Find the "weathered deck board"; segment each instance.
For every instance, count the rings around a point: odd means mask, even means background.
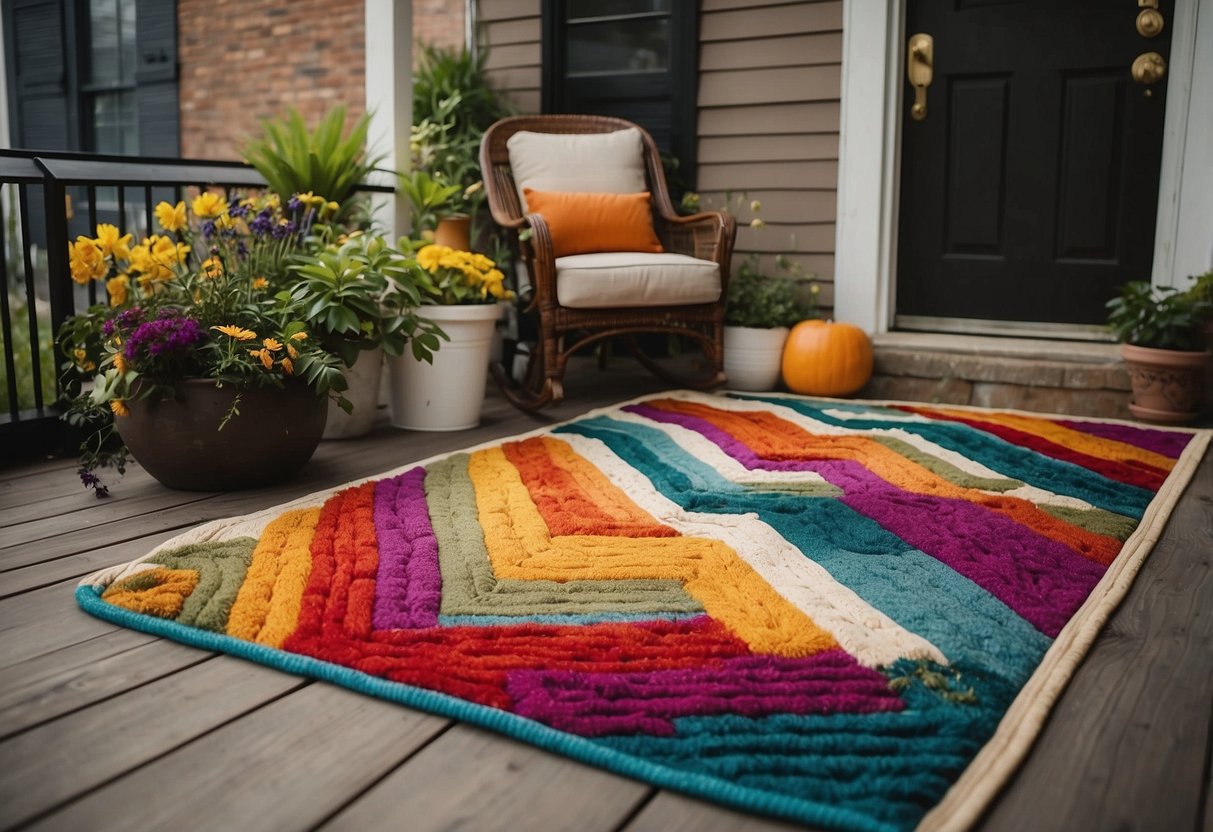
[[[0,798],[6,824],[19,824],[46,813],[70,799],[149,762],[196,737],[308,683],[303,679],[221,655],[119,696],[45,724],[0,743],[0,759],[11,763],[0,767]]]
[[[131,630],[116,630],[100,637],[30,659],[6,670],[0,681],[0,738],[74,711],[206,660],[211,654]]]
[[[427,746],[405,765],[397,769],[323,829],[330,830],[400,830],[402,818],[407,817],[409,832],[428,832],[453,828],[533,829],[551,832],[609,832],[618,826],[652,790],[646,786],[466,725],[458,725]]]
[[[1023,830],[1025,805],[1033,806],[1033,816],[1058,828],[1123,829],[1135,827],[1164,830],[1201,829],[1213,723],[1213,460],[1207,458],[1122,604],[1098,638],[1058,704],[1023,769],[989,814],[988,830]],[[1213,817],[1203,816],[1203,823],[1213,823]]]
[[[169,829],[191,819],[204,819],[205,828],[263,832],[312,828],[329,817],[451,724],[446,720],[401,708],[320,682],[293,692],[168,754],[49,816],[31,828],[51,830],[110,829],[126,832]],[[285,785],[290,797],[267,806],[267,795],[283,794]],[[137,807],[137,811],[114,814],[113,806]],[[414,828],[397,815],[395,828]]]
[[[324,443],[301,476],[290,484],[247,492],[213,495],[163,490],[138,469],[113,484],[115,498],[98,501],[79,485],[71,461],[42,461],[0,472],[0,582],[0,759],[0,829],[34,818],[37,829],[162,829],[204,818],[214,828],[267,829],[591,829],[773,832],[788,826],[645,786],[486,732],[366,697],[115,627],[79,612],[71,596],[78,577],[139,556],[172,535],[201,522],[253,511],[428,457],[568,419],[591,408],[661,389],[626,360],[616,359],[602,377],[587,367],[571,375],[567,402],[538,418],[524,416],[490,393],[479,429],[440,435],[395,431],[382,422],[368,439]],[[1208,458],[1126,600],[1065,692],[1025,767],[979,825],[986,829],[1200,828],[1212,818],[1209,759],[1213,689],[1213,461]]]

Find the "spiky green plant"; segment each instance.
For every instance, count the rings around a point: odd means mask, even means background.
[[[284,117],[262,121],[262,136],[246,141],[241,154],[265,178],[271,189],[286,198],[293,194],[310,192],[342,205],[341,219],[346,219],[355,208],[354,191],[378,165],[383,158],[369,156],[366,146],[370,115],[365,113],[345,134],[346,108],[339,106],[332,108],[311,131],[297,110],[289,109]]]

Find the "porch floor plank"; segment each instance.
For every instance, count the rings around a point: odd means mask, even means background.
[[[306,680],[227,656],[214,657],[127,693],[19,734],[0,744],[0,759],[11,761],[0,769],[0,800],[7,824],[21,824],[58,807],[66,801],[149,762],[204,733],[252,711],[279,696],[307,684]]]
[[[183,822],[211,829],[238,829],[242,832],[272,832],[312,828],[335,813],[450,725],[450,721],[399,707],[324,683],[312,683],[197,739],[48,816],[30,828],[51,830],[110,829],[123,832],[169,829]],[[414,828],[397,815],[394,829]],[[289,799],[266,798],[288,787]],[[114,812],[114,807],[138,807],[136,812]]]
[[[533,829],[548,832],[611,832],[653,791],[650,787],[468,725],[458,725],[438,738],[323,828],[329,832],[354,829],[363,832],[399,830],[403,816],[409,818],[409,832],[433,832],[454,828]]]
[[[789,826],[639,784],[484,731],[231,658],[206,653],[111,625],[79,612],[72,596],[78,577],[140,556],[170,536],[199,523],[253,511],[419,460],[571,418],[591,409],[663,388],[629,361],[616,358],[602,375],[587,363],[570,371],[567,402],[537,417],[522,415],[491,390],[478,429],[432,434],[392,430],[381,413],[375,432],[365,439],[326,443],[292,483],[246,492],[211,494],[163,490],[136,467],[124,480],[110,479],[115,498],[98,501],[79,485],[71,463],[44,460],[0,473],[0,651],[0,784],[0,830],[32,821],[43,829],[140,829],[198,825],[247,829],[520,828],[774,832]],[[1212,814],[1209,767],[1213,678],[1213,457],[1207,458],[1125,601],[1065,691],[1024,767],[978,825],[981,829],[1200,828]]]

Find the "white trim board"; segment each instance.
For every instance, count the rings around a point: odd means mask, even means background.
[[[904,91],[904,0],[844,0],[840,143],[835,261],[835,315],[875,334],[891,329],[895,305],[898,196],[900,165],[900,116]],[[1177,0],[1174,15],[1154,264],[1152,280],[1157,285],[1183,285],[1185,276],[1203,272],[1213,266],[1213,130],[1213,0]]]

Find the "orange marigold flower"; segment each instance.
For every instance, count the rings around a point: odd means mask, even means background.
[[[293,363],[290,358],[282,358],[281,365],[284,371],[288,375],[293,375]]]
[[[307,333],[302,331],[290,336],[290,339],[294,341],[300,341],[305,340],[309,337]]]
[[[124,374],[128,371],[128,366],[125,358],[121,353],[117,353],[114,357],[113,365],[120,374]]]
[[[288,354],[291,359],[295,359],[298,358],[298,352],[292,344],[287,344],[286,346]]]
[[[125,417],[130,415],[130,411],[122,399],[114,399],[110,401],[110,407],[113,414],[117,416]]]
[[[258,358],[266,369],[272,369],[274,360],[272,355],[268,350],[262,349],[257,350],[253,350],[249,353],[252,357]]]
[[[257,337],[255,332],[238,326],[230,325],[221,325],[217,326],[212,326],[211,328],[240,341],[246,341],[254,339]]]
[[[281,351],[282,347],[282,343],[273,338],[264,338],[262,343],[266,350],[273,352]]]
[[[268,280],[264,277],[255,277],[252,282],[252,288],[256,290],[262,290],[267,288],[269,284]]]

